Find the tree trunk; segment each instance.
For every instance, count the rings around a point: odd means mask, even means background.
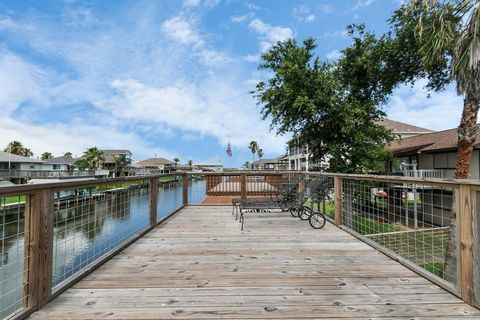
[[[460,125],[458,129],[458,147],[456,169],[454,178],[459,179],[467,179],[469,176],[470,163],[474,145],[476,141],[477,131],[477,118],[479,105],[479,101],[470,94],[468,94],[464,100],[464,106]],[[445,254],[444,273],[444,278],[456,286],[457,280],[457,256],[458,252],[457,233],[456,204],[456,195],[454,191],[452,198],[452,214],[449,225],[449,235],[448,242]]]

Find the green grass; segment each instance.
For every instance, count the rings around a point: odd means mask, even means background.
[[[334,207],[335,209],[334,201],[326,201],[326,213],[325,211],[326,216],[330,217],[330,218],[334,219]],[[320,206],[316,201],[313,205],[313,209],[315,210],[323,213],[323,209],[324,208],[320,209],[322,207],[321,203]],[[308,200],[305,205],[308,207],[312,206],[311,205],[311,202],[312,201]]]
[[[395,232],[409,230],[406,227],[392,223],[380,222],[374,219],[370,218],[362,217],[356,214],[354,216],[354,224],[353,229],[357,232],[363,235],[368,235],[380,233]]]
[[[422,264],[419,266],[426,270],[439,277],[443,278],[444,274],[443,270],[444,264],[441,262],[437,262],[433,263],[428,263]]]
[[[163,182],[167,182],[174,181],[176,180],[176,176],[161,176],[163,177],[159,177],[159,181]]]
[[[7,197],[2,199],[0,203],[6,205],[14,203],[24,203],[25,201],[25,196],[23,195],[21,196],[13,196]]]

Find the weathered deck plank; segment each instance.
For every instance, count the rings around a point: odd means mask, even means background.
[[[246,217],[246,227],[243,233],[232,215],[229,207],[197,207],[184,209],[55,299],[43,309],[33,314],[30,319],[276,319],[338,318],[347,319],[398,319],[402,318],[455,319],[461,318],[480,319],[480,310],[470,307],[457,298],[339,229],[329,224],[323,230],[313,230],[304,222],[286,215],[250,216]]]

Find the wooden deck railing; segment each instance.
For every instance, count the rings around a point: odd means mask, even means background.
[[[231,172],[223,173],[142,176],[98,180],[0,188],[0,284],[2,291],[0,307],[0,318],[10,316],[21,318],[40,308],[57,295],[187,204],[193,202],[188,198],[195,196],[198,204],[204,195],[213,196],[226,194],[245,198],[277,193],[295,172]],[[361,175],[326,174],[326,198],[308,204],[315,209],[323,211],[334,224],[395,259],[437,284],[458,295],[467,303],[478,306],[480,302],[480,219],[477,208],[480,204],[480,181],[425,179]],[[305,173],[306,179],[319,173]],[[198,189],[193,188],[198,181]]]

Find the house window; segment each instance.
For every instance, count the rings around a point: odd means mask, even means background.
[[[58,165],[54,164],[53,166],[53,170],[60,170],[61,168],[61,166],[57,164]]]
[[[434,154],[433,158],[434,160],[434,169],[455,169],[456,165],[457,158],[457,154],[455,152],[451,152],[449,153],[442,153]]]
[[[29,168],[31,169],[35,169],[35,166],[34,165],[30,165]]]

